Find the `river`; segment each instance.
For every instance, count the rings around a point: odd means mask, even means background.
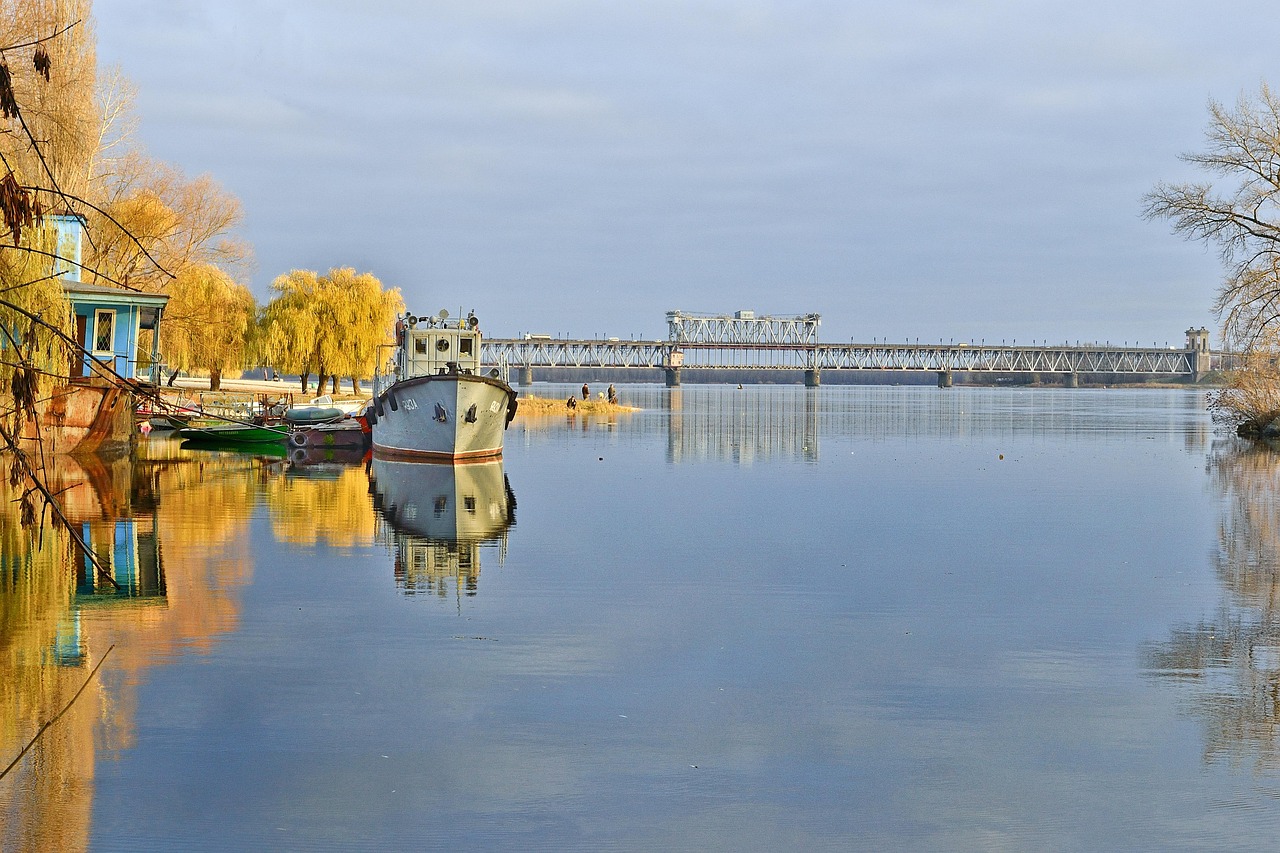
[[[448,468],[195,452],[153,435],[131,460],[58,464],[53,477],[102,571],[52,525],[22,525],[20,491],[5,481],[0,527],[0,765],[6,765],[84,684],[84,692],[0,782],[0,845],[5,851],[472,850],[1181,850],[1270,848],[1277,834],[1280,787],[1280,455],[1214,432],[1200,391],[1164,389],[620,386],[630,414],[519,419],[508,432],[503,464]],[[537,395],[567,398],[570,386],[537,386]]]

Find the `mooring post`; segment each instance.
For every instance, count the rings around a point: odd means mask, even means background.
[[[938,371],[938,388],[949,388],[953,387],[953,379],[952,370],[946,370]]]

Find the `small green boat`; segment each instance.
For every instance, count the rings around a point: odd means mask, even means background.
[[[190,426],[176,430],[175,435],[186,443],[195,446],[217,446],[221,448],[240,446],[258,448],[264,445],[278,444],[283,445],[288,437],[288,429],[284,426],[261,426],[227,423],[207,426]]]

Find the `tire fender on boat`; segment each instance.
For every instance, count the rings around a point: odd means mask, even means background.
[[[310,430],[297,430],[292,433],[289,438],[290,444],[297,448],[304,448],[308,446],[310,438],[309,434]]]

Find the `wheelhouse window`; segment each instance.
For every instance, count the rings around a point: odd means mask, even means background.
[[[94,351],[98,353],[109,353],[113,351],[115,311],[111,310],[97,310],[95,314],[94,337]]]

